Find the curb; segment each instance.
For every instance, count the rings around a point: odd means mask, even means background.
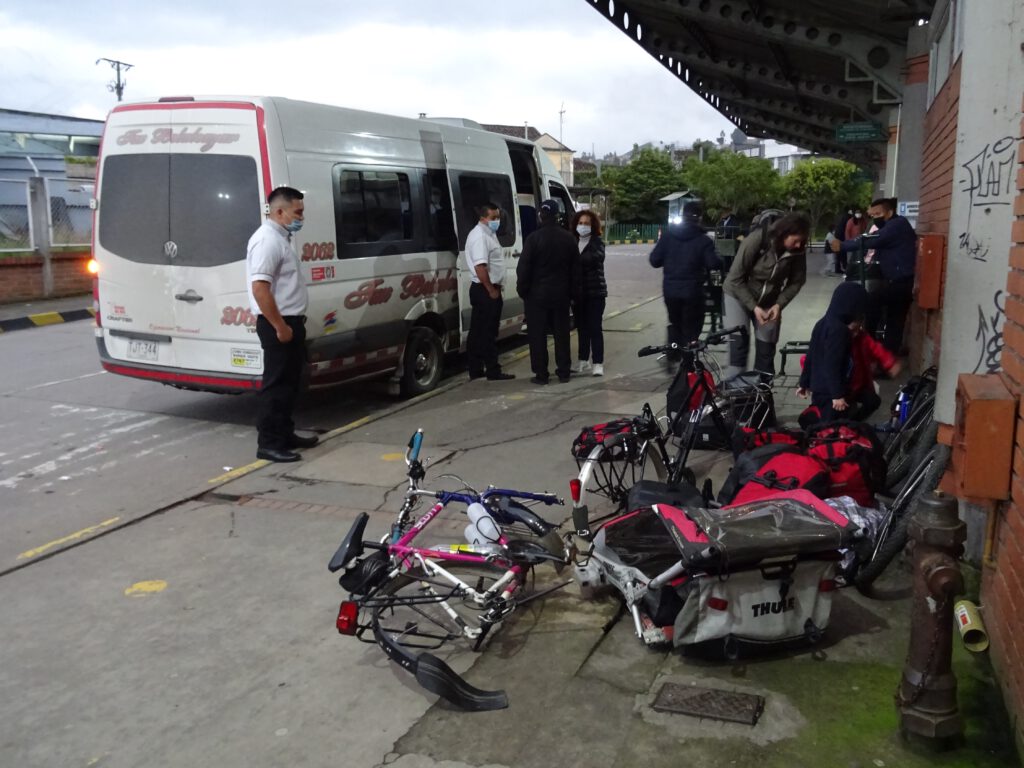
[[[86,308],[59,312],[44,312],[21,317],[4,320],[0,320],[0,333],[81,320],[94,318],[96,312],[91,308]]]
[[[645,240],[633,239],[627,240],[610,240],[606,241],[606,245],[617,245],[640,244],[650,245],[658,243],[656,239],[647,239]]]

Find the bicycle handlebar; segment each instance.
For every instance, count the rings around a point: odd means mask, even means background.
[[[643,357],[675,351],[702,351],[708,346],[719,342],[732,335],[740,333],[744,330],[744,326],[739,325],[731,328],[709,333],[702,339],[698,339],[683,347],[675,343],[657,346],[643,346],[637,353],[638,357]]]
[[[418,429],[412,436],[408,444],[405,460],[407,465],[417,461],[423,441],[423,429]]]

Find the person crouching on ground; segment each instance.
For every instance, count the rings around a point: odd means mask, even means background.
[[[899,373],[899,364],[896,358],[865,332],[863,326],[868,300],[867,293],[860,283],[846,282],[837,286],[825,315],[814,327],[808,353],[805,358],[797,392],[800,397],[811,396],[812,405],[800,417],[801,426],[806,427],[819,421],[827,422],[839,418],[864,420],[877,410],[881,402],[874,385],[873,370],[876,364],[893,375]]]
[[[682,348],[698,338],[703,327],[705,315],[704,286],[711,270],[722,270],[724,265],[712,241],[701,226],[702,209],[698,202],[689,202],[684,205],[682,225],[670,225],[649,255],[650,266],[663,269],[663,297],[668,317],[668,341]],[[681,352],[669,357],[672,362],[681,360]]]

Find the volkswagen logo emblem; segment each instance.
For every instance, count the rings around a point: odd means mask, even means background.
[[[164,244],[163,248],[165,256],[172,260],[176,258],[178,252],[178,248],[177,244],[173,241],[168,241]]]

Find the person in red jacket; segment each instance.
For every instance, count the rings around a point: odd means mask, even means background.
[[[848,393],[845,399],[853,410],[853,415],[859,420],[865,420],[875,412],[882,403],[875,387],[875,370],[885,371],[890,377],[898,375],[901,367],[898,358],[867,332],[861,324],[852,331],[851,354],[852,364],[851,368]]]

